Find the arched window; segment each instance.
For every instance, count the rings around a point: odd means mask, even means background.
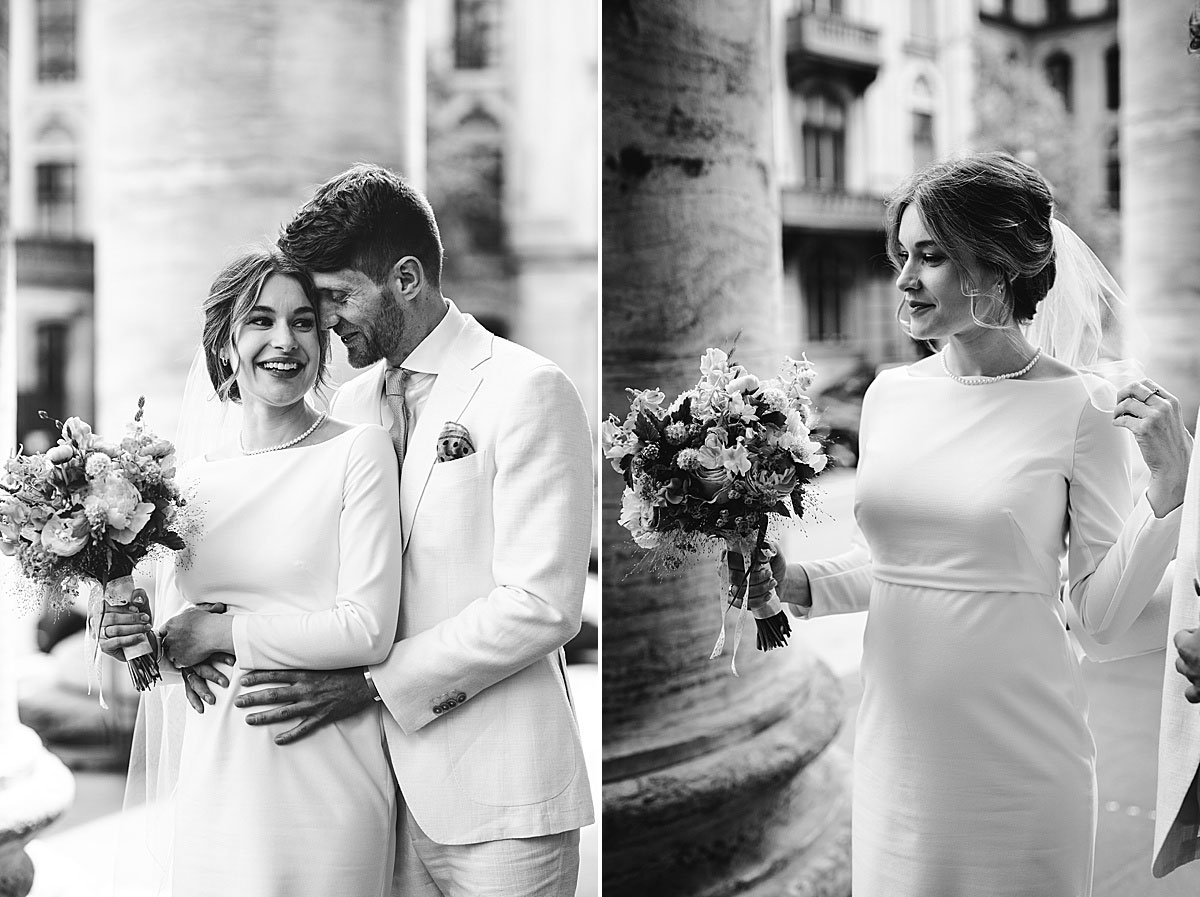
[[[1119,133],[1115,128],[1111,135],[1106,153],[1105,168],[1106,199],[1108,207],[1114,210],[1120,210],[1121,178],[1119,144]]]
[[[1118,45],[1114,44],[1106,50],[1104,57],[1106,92],[1106,108],[1110,110],[1118,110],[1120,106],[1120,76],[1119,49]]]
[[[843,189],[845,182],[845,144],[846,112],[843,103],[830,93],[819,91],[806,96],[804,100],[804,118],[802,128],[802,138],[804,161],[804,180],[807,187],[820,189]]]
[[[807,337],[809,341],[840,341],[846,339],[846,301],[852,271],[843,255],[831,243],[821,242],[810,248],[803,258],[801,264],[801,286],[805,310]]]
[[[1073,66],[1071,57],[1062,51],[1057,51],[1046,58],[1044,65],[1045,74],[1048,82],[1061,96],[1067,111],[1071,112],[1073,108],[1072,89]]]
[[[926,78],[920,76],[914,84],[911,115],[913,162],[914,170],[921,168],[933,161],[936,156],[934,106],[933,92]]]

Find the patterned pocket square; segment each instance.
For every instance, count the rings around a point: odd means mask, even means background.
[[[437,463],[460,459],[475,453],[475,449],[468,430],[457,422],[449,421],[444,424],[437,443]]]

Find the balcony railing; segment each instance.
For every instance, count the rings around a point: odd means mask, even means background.
[[[835,191],[821,191],[793,186],[782,189],[781,203],[782,223],[786,228],[798,228],[813,231],[831,231],[873,233],[882,233],[884,228],[884,200],[876,196],[858,195]]]
[[[789,80],[793,83],[809,75],[839,75],[848,81],[860,93],[873,81],[882,63],[878,30],[854,23],[840,16],[813,12],[798,12],[787,21],[787,53]]]
[[[18,237],[15,241],[15,272],[18,287],[27,286],[64,289],[89,290],[94,289],[94,244],[88,240],[84,240],[39,236],[35,237]]]

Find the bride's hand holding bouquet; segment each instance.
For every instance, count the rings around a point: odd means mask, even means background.
[[[143,398],[127,434],[120,442],[110,442],[93,433],[91,425],[74,416],[61,425],[61,440],[45,452],[26,456],[18,452],[6,461],[0,483],[0,546],[17,560],[20,579],[15,589],[31,597],[30,605],[60,607],[68,605],[82,584],[92,585],[88,617],[95,638],[104,627],[108,607],[129,605],[134,591],[132,575],[135,566],[152,553],[186,548],[184,533],[192,523],[179,513],[187,503],[175,483],[175,458],[173,444],[157,437],[142,425]],[[143,635],[122,649],[137,690],[145,690],[160,678],[154,645]]]
[[[812,435],[813,418],[808,393],[815,375],[810,362],[786,358],[776,379],[761,380],[718,349],[709,349],[700,361],[701,379],[664,408],[666,397],[660,390],[628,390],[631,409],[623,422],[611,415],[603,426],[604,454],[625,480],[620,520],[639,546],[651,550],[664,568],[677,568],[690,555],[718,544],[727,551],[755,559],[746,577],[754,583],[770,577],[766,535],[772,522],[802,516],[811,481],[828,463],[821,444]],[[784,645],[791,630],[774,589],[739,600],[746,583],[732,582],[722,597],[722,626],[712,657],[723,652],[725,614],[731,606],[741,606],[734,640],[735,655],[745,610],[750,610],[756,621],[760,651]]]

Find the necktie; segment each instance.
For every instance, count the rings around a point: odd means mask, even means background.
[[[390,432],[398,461],[402,466],[406,450],[409,426],[405,390],[410,374],[409,370],[402,368],[388,368],[385,377],[385,396],[394,417]]]

